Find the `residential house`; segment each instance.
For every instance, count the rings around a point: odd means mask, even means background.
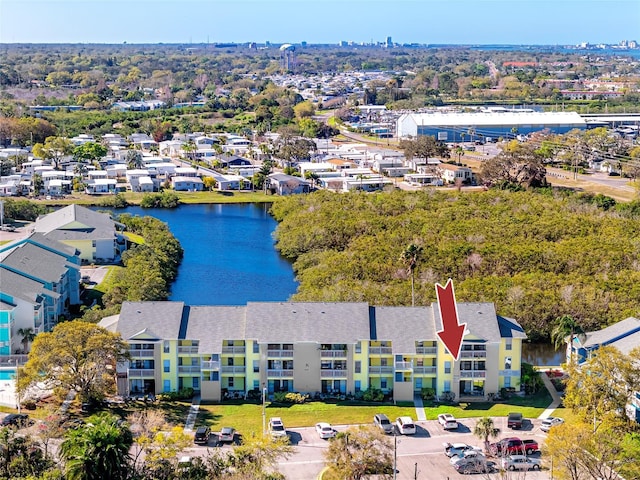
[[[73,204],[49,214],[38,218],[34,224],[34,231],[42,233],[50,239],[59,241],[75,248],[81,253],[79,255],[83,262],[115,262],[119,261],[120,256],[126,248],[126,241],[122,233],[123,225],[113,221],[109,215],[97,212],[81,206]]]
[[[312,186],[311,182],[299,177],[288,175],[281,173],[273,173],[268,176],[269,182],[269,187],[273,193],[280,195],[287,195],[305,193],[310,193]]]
[[[117,182],[115,179],[101,178],[94,178],[96,179],[91,179],[86,182],[85,192],[88,194],[102,194],[115,193],[117,188]]]
[[[635,348],[640,347],[640,319],[632,317],[623,320],[598,331],[588,332],[585,334],[575,335],[566,339],[567,343],[566,356],[567,362],[574,361],[580,365],[587,361],[594,352],[602,346],[611,346],[616,348],[622,353],[627,355]],[[627,415],[632,419],[640,423],[640,392],[634,392],[627,407]]]
[[[442,180],[446,183],[453,184],[451,183],[461,182],[464,184],[468,184],[473,182],[473,173],[471,169],[465,166],[460,166],[449,164],[444,163],[440,163],[437,168],[440,171]]]
[[[219,401],[225,391],[244,393],[266,387],[270,393],[282,391],[317,392],[344,394],[376,388],[393,395],[395,401],[410,401],[424,388],[432,388],[438,396],[450,391],[460,400],[481,400],[505,387],[520,388],[521,348],[525,334],[516,321],[498,316],[492,303],[458,303],[459,321],[467,323],[460,358],[456,362],[436,336],[441,324],[437,304],[427,307],[376,307],[360,303],[251,302],[244,306],[188,306],[181,302],[125,302],[118,317],[111,317],[100,322],[103,327],[120,333],[129,346],[131,358],[128,364],[119,366],[121,393],[162,393],[190,387],[199,392],[203,400]]]
[[[180,176],[177,175],[171,178],[171,184],[172,188],[176,191],[202,191],[204,187],[202,179],[198,177]]]

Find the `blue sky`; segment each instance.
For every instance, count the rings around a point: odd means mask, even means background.
[[[274,43],[337,43],[341,40],[358,42],[383,41],[388,35],[397,43],[464,44],[543,44],[616,43],[624,39],[640,41],[640,0],[630,0],[339,0],[111,0],[0,0],[0,43],[178,43],[270,41]]]

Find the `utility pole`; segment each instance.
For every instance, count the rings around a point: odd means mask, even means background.
[[[394,435],[394,458],[393,475],[393,479],[396,480],[397,478],[397,435]]]

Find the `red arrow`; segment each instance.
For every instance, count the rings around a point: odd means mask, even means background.
[[[437,332],[437,334],[456,361],[459,359],[460,351],[466,323],[458,324],[458,315],[453,284],[449,278],[444,288],[440,284],[436,284],[436,291],[443,330]]]

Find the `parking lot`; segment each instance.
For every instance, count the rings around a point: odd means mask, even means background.
[[[417,432],[415,436],[398,436],[389,438],[396,441],[397,455],[397,479],[401,480],[465,478],[449,464],[449,458],[445,456],[443,444],[460,442],[481,447],[483,442],[472,434],[477,419],[464,419],[459,421],[460,425],[457,431],[445,431],[437,421],[416,422]],[[289,437],[295,446],[295,453],[289,458],[280,462],[280,470],[288,480],[306,480],[315,479],[325,466],[323,455],[329,441],[320,439],[314,428],[308,428],[288,428]],[[495,425],[501,430],[500,438],[514,436],[522,439],[533,438],[541,445],[547,435],[540,430],[538,420],[528,420],[521,431],[507,429],[506,418],[494,418]],[[472,477],[497,479],[512,478],[526,478],[532,480],[545,480],[550,478],[548,464],[540,471],[518,472],[510,472],[505,475],[498,472],[486,475],[472,475]],[[212,435],[209,447],[193,446],[191,455],[205,455],[207,448],[232,448],[228,446],[216,447],[216,437]],[[339,431],[345,431],[349,426],[333,426]],[[532,456],[542,459],[544,464],[545,460],[539,453]],[[497,463],[497,458],[488,459]]]

